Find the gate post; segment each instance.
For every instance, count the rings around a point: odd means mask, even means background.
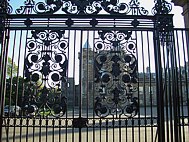
[[[158,126],[157,130],[158,136],[158,142],[164,142],[165,140],[165,124],[164,105],[164,98],[166,94],[165,92],[163,83],[166,82],[166,78],[163,78],[162,62],[163,56],[162,58],[162,53],[164,49],[160,49],[165,47],[168,53],[170,43],[172,46],[171,48],[173,48],[173,23],[173,15],[168,14],[170,13],[172,9],[172,5],[165,0],[156,0],[155,3],[155,5],[152,12],[153,12],[155,16],[154,27],[155,31],[154,32],[154,48],[155,60],[156,76],[156,80],[157,84],[156,88],[157,94],[157,120]],[[173,83],[174,78],[172,73],[172,93],[175,93],[173,89],[174,88],[175,90]],[[167,58],[167,62],[169,62],[169,55]],[[171,58],[171,60],[171,65],[173,62]],[[171,133],[173,133],[173,130],[171,130]],[[175,136],[175,140],[177,141],[177,139]],[[175,95],[173,94],[172,94],[173,96]],[[175,128],[176,132],[178,129],[176,130]]]
[[[7,35],[6,37],[5,24],[5,20],[7,12],[7,4],[8,4],[6,0],[0,0],[0,141],[2,141],[2,128],[3,120],[2,116],[3,118],[4,108],[4,100],[5,96],[3,95],[5,95],[4,91],[5,93],[6,76],[6,67],[7,57],[6,59],[7,55],[7,51],[6,44],[7,46],[6,39]]]
[[[154,48],[155,56],[155,60],[157,88],[157,102],[158,108],[157,106],[158,120],[158,141],[160,142],[165,141],[165,126],[164,105],[164,98],[166,94],[165,95],[164,85],[163,85],[167,78],[163,78],[162,63],[162,55],[163,50],[167,50],[167,62],[170,62],[170,68],[165,67],[165,71],[167,71],[166,69],[171,70],[171,91],[170,89],[172,100],[168,103],[173,102],[173,129],[172,129],[167,133],[171,133],[174,137],[175,142],[176,141],[180,141],[178,124],[179,108],[179,97],[178,80],[177,65],[174,41],[173,19],[173,15],[163,14],[164,15],[159,14],[155,14],[155,29],[154,38],[155,50]],[[162,49],[165,48],[167,49]]]
[[[157,123],[158,125],[157,130],[158,138],[158,142],[162,142],[165,141],[165,136],[164,115],[164,111],[161,110],[164,110],[164,100],[163,83],[162,70],[161,59],[160,42],[159,37],[159,33],[158,29],[156,29],[154,33],[154,51],[155,61],[156,77],[157,86],[156,84],[157,101]],[[156,26],[158,25],[155,25],[155,28],[157,28]],[[156,19],[157,21],[157,16]]]

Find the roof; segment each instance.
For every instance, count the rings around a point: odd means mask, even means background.
[[[83,47],[85,49],[90,48],[91,50],[91,47],[89,43],[88,39],[87,39]]]

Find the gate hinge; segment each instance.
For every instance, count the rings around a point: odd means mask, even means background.
[[[88,121],[88,120],[89,119],[80,117],[78,118],[74,118],[73,121],[73,127],[76,128],[80,128],[87,127]]]

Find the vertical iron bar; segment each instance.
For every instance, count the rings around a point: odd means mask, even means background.
[[[185,73],[186,79],[186,83],[187,87],[186,85],[187,97],[187,116],[189,116],[189,93],[188,84],[189,86],[188,79],[188,75],[189,77],[188,71],[189,73],[189,68],[185,70],[187,71]],[[187,52],[186,50],[187,54],[187,58],[189,55],[189,31],[188,28],[185,34],[186,38],[186,48]],[[189,117],[187,119],[188,123],[189,121]],[[189,65],[189,63],[188,63],[186,69]],[[188,126],[188,132],[189,130],[189,124]]]
[[[160,45],[159,32],[157,28],[154,32],[154,49],[155,47],[154,51],[155,61],[156,77],[156,87],[157,103],[158,107],[157,108],[157,122],[158,126],[157,130],[158,136],[158,141],[161,142],[165,141],[164,118],[164,111],[161,110],[164,110],[164,103],[163,88],[163,84],[162,71],[161,54]]]
[[[175,141],[180,141],[180,134],[178,125],[179,121],[178,123],[178,118],[180,115],[179,101],[180,101],[179,97],[178,84],[178,75],[177,66],[176,55],[176,51],[174,42],[175,42],[173,34],[173,31],[170,32],[172,32],[173,44],[171,44],[170,48],[169,46],[170,52],[172,72],[172,78],[173,100],[174,117],[174,129]]]
[[[22,82],[22,86],[23,90],[22,91],[22,96],[21,94],[22,98],[23,98],[25,94],[25,84],[26,83]],[[25,38],[26,37],[25,43],[26,41],[25,46],[26,48],[27,45],[28,33],[28,29],[26,32]],[[26,57],[26,49],[25,47],[24,50],[24,60]],[[35,127],[33,127],[33,140],[34,142],[34,137],[35,129],[34,131]],[[28,138],[29,133],[28,135],[28,126],[27,128],[27,134],[26,134]],[[23,77],[24,79],[24,74],[25,72],[23,68],[23,70]],[[22,112],[21,114],[21,118],[20,119],[24,118],[23,117],[22,118],[23,114]],[[25,59],[24,61],[24,66],[25,64]],[[22,109],[22,107],[20,108]],[[25,106],[24,105],[24,107],[25,107]],[[22,111],[23,110],[21,110],[21,111]],[[25,115],[25,114],[24,113],[24,115]],[[28,120],[28,117],[27,118]],[[28,123],[28,125],[29,125],[29,124]],[[34,124],[34,126],[35,126],[35,125]],[[28,140],[27,139],[27,141],[28,141]]]
[[[76,77],[75,73],[77,72],[75,72],[76,66],[76,57],[75,59],[76,51],[76,30],[73,31],[74,37],[73,44],[74,50],[73,48],[74,52],[73,55],[74,53],[73,62],[73,76],[75,80]],[[75,99],[76,95],[75,86],[74,84],[74,88],[72,89],[74,89],[74,93],[73,93],[75,96],[72,97],[74,97],[73,101],[75,106],[76,102],[75,104],[76,99]],[[74,128],[72,128],[72,142],[74,142],[74,137],[75,131],[74,133]],[[73,119],[75,116],[74,117],[75,112],[75,108],[73,105],[72,111],[72,115]]]
[[[102,124],[102,119],[100,118],[99,122],[100,126],[99,124],[100,129],[99,127],[100,131],[99,133],[100,135],[100,142],[102,142],[102,128],[101,130]]]
[[[46,131],[46,135],[45,133],[46,141],[47,142],[48,142],[48,124],[49,126],[48,122],[49,122],[48,118],[46,118],[46,125],[45,123],[46,127],[45,125]]]
[[[6,47],[5,51],[6,49],[6,55],[4,57],[6,62],[5,63],[5,76],[4,74],[5,79],[4,77],[5,87],[2,89],[5,89],[4,92],[3,97],[2,95],[3,99],[2,107],[4,110],[5,102],[6,97],[5,99],[6,91],[6,86],[7,88],[6,84],[7,86],[6,82],[7,84],[6,80],[7,82],[6,78],[7,74],[7,69],[8,65],[7,67],[8,61],[8,51],[9,47],[10,35],[10,30],[6,32],[8,32],[8,37],[7,35],[5,40],[7,40],[6,44],[8,44],[4,47]],[[7,129],[7,133],[6,131],[7,135],[6,138],[7,136],[7,141],[9,141],[9,133],[8,135],[9,131],[9,129],[8,127]],[[9,118],[10,110],[8,110],[8,119],[10,119]],[[9,122],[11,121],[7,120],[9,121],[7,122],[8,124],[7,128],[8,126],[9,126]],[[4,119],[5,124],[6,122],[6,120]],[[10,106],[8,107],[10,108]]]
[[[150,44],[149,37],[150,39],[149,32],[148,30],[147,33],[147,43],[148,57],[149,71],[149,88],[150,86],[149,91],[150,95],[149,93],[150,101],[150,116],[151,122],[150,120],[151,124],[151,141],[153,141],[153,135],[154,137],[153,130],[153,125],[152,127],[153,123],[153,107],[154,103],[153,105],[154,102],[152,100],[152,96],[153,98],[152,94],[152,90],[153,90],[152,86],[152,82],[151,67],[151,61],[150,57],[151,59],[150,52]]]
[[[118,119],[119,123],[119,132],[118,130],[119,134],[119,142],[123,141],[122,140],[122,127],[121,126],[122,122],[121,115],[119,115],[119,121]]]
[[[20,142],[21,142],[22,138],[22,129],[23,119],[20,119],[20,125],[19,123],[20,131],[19,129],[20,134],[19,137],[20,135],[19,139],[20,137]],[[17,120],[16,117],[14,117],[16,123]],[[16,129],[16,126],[15,127]]]
[[[83,117],[82,116],[82,97],[83,93],[82,95],[83,89],[82,87],[83,87],[82,83],[83,83],[82,77],[83,65],[82,67],[83,63],[83,57],[82,59],[83,54],[83,50],[82,48],[83,42],[82,43],[83,36],[83,30],[79,31],[81,32],[80,35],[80,62],[79,60],[80,64],[79,79],[80,90],[79,101],[79,118]],[[82,142],[82,129],[80,126],[79,131],[79,142]]]
[[[40,114],[39,125],[39,142],[42,142],[41,138],[42,136],[42,129],[41,131],[42,123],[42,119]]]
[[[96,135],[95,130],[96,130],[95,125],[95,119],[93,119],[93,142],[95,142],[95,133]],[[94,118],[94,117],[93,116],[93,118]]]
[[[174,132],[173,125],[173,103],[172,92],[172,88],[171,84],[172,86],[171,77],[170,63],[168,60],[167,64],[168,72],[168,93],[169,99],[168,97],[169,101],[169,105],[170,117],[170,131],[171,135],[170,133],[171,139],[172,142],[173,140],[174,135],[173,132]],[[168,53],[167,51],[167,57],[171,56],[170,55],[169,51]]]
[[[5,123],[5,120],[3,118],[4,108],[5,102],[5,98],[6,88],[5,90],[6,84],[6,73],[7,63],[8,49],[8,45],[9,39],[6,37],[4,40],[4,44],[2,48],[4,48],[2,54],[3,59],[2,60],[2,69],[1,67],[2,72],[1,77],[2,75],[1,82],[1,89],[0,87],[1,93],[1,100],[0,104],[1,108],[0,123],[0,134],[1,132],[0,136],[0,140],[2,140],[2,128],[3,120]]]
[[[13,105],[12,104],[12,96],[11,96],[13,89],[13,68],[11,68],[10,82],[10,87],[9,100],[9,106]],[[15,32],[13,44],[12,58],[12,61],[11,59],[12,64],[14,64],[15,50],[16,46],[15,48],[16,42],[16,38],[17,34],[16,36],[17,33],[15,29]]]
[[[164,73],[164,79],[163,90],[165,97],[164,95],[165,103],[165,107],[164,112],[165,110],[165,117],[166,123],[167,121],[165,128],[167,129],[166,133],[167,132],[166,138],[167,136],[167,141],[169,141],[169,122],[168,124],[169,120],[169,115],[168,102],[167,87],[167,65],[169,61],[168,59],[169,57],[169,52],[168,54],[166,48],[164,45],[162,52],[162,59],[163,57],[162,61],[163,60],[164,71],[163,75]],[[166,61],[166,57],[167,59],[167,64]]]
[[[8,29],[6,30],[2,29],[5,30],[1,33],[3,34],[2,37],[2,41],[1,46],[2,46],[1,52],[0,71],[0,77],[1,75],[0,80],[1,78],[0,85],[0,108],[1,106],[0,113],[0,141],[2,141],[2,125],[4,120],[3,119],[4,108],[5,98],[6,88],[5,90],[6,82],[6,73],[8,52],[8,46],[10,34],[10,30]],[[8,27],[8,23],[6,23],[7,25]]]
[[[13,118],[13,142],[15,142],[16,129],[16,120],[17,119]]]
[[[108,131],[109,131],[108,126],[108,122],[109,122],[107,118],[106,120],[106,142],[110,141],[109,140],[108,135],[109,134]]]
[[[178,83],[179,82],[178,86],[179,90],[178,91],[180,95],[180,103],[182,104],[180,104],[178,109],[180,110],[181,108],[181,114],[179,116],[179,131],[180,129],[179,133],[181,142],[182,140],[181,136],[183,136],[183,142],[185,142],[185,137],[184,124],[183,126],[184,122],[184,116],[183,118],[184,114],[183,101],[184,101],[183,98],[182,83],[183,82],[182,75],[181,58],[182,60],[180,53],[181,55],[179,48],[180,50],[180,47],[178,39],[178,30],[174,31],[176,32],[175,39],[176,40],[175,43],[176,44],[175,47],[177,47],[176,51],[177,49],[178,63],[178,68],[179,72],[178,77],[179,75],[178,79],[179,79]],[[181,134],[181,126],[182,128],[183,134]],[[182,38],[181,42],[183,40]]]
[[[93,142],[95,142],[95,114],[93,110]],[[94,109],[95,106],[95,101],[94,103],[95,97],[95,84],[93,84],[93,97],[92,95],[93,102],[92,105]],[[94,47],[95,47],[94,42],[95,44],[95,37],[96,33],[95,35],[96,31],[94,29],[93,34],[93,51],[95,50]],[[93,78],[93,82],[96,82],[94,81],[95,77],[95,71],[93,71]],[[95,59],[95,53],[93,52],[93,63]],[[108,119],[106,124],[108,125]],[[94,64],[93,66],[93,70],[94,70]]]
[[[61,124],[61,119],[60,117],[58,121],[59,129],[59,133],[58,142],[61,142],[61,130],[62,122]]]
[[[146,121],[147,118],[146,117],[147,112],[146,108],[147,106],[146,101],[147,97],[146,92],[146,81],[145,66],[144,51],[144,42],[143,44],[144,40],[143,36],[144,32],[143,34],[144,31],[142,31],[140,32],[141,36],[141,44],[142,50],[141,48],[142,52],[142,58],[143,72],[143,83],[142,81],[143,85],[143,95],[144,99],[143,97],[144,105],[143,103],[144,107],[143,105],[144,109],[144,121],[145,129],[144,127],[145,131],[144,129],[145,133],[144,131],[144,138],[146,142],[147,140],[147,135],[146,130],[147,132],[146,123],[147,119]]]
[[[134,132],[134,128],[135,130],[134,125],[134,119],[132,117],[131,122],[132,134],[132,142],[135,142],[135,138],[134,135],[135,137]]]
[[[27,116],[26,123],[26,142],[28,142],[28,137],[29,139],[28,135],[29,131],[29,120]]]
[[[115,142],[115,117],[114,119],[115,116],[113,115],[112,124],[113,128],[112,131],[113,133],[112,138],[113,142]]]
[[[8,112],[8,116],[7,125],[9,125],[5,128],[6,130],[6,132],[7,142],[9,141],[9,129],[10,115],[10,107],[12,103],[11,104],[12,100],[12,95],[11,97],[12,91],[12,84],[13,80],[12,82],[13,78],[12,76],[13,72],[13,68],[11,68],[10,81],[10,85],[9,83],[10,87],[9,99],[9,103],[8,106],[9,104]],[[12,50],[13,54],[12,52],[11,62],[14,63],[14,58],[15,46],[16,42],[15,44],[16,38],[16,29],[15,32],[14,36],[13,40],[14,38],[13,43],[14,43],[13,46],[13,52]]]
[[[89,114],[89,94],[90,96],[89,92],[89,88],[88,88],[90,84],[88,83],[90,83],[89,80],[90,82],[89,78],[90,80],[89,76],[91,72],[89,71],[90,67],[89,66],[89,60],[91,60],[90,56],[91,56],[89,52],[90,52],[89,47],[90,49],[89,45],[90,47],[89,42],[89,31],[87,31],[87,64],[86,62],[87,66],[87,76],[86,83],[87,81],[87,86],[86,93],[87,91],[86,98],[86,112],[87,120],[89,116],[88,112]],[[88,135],[89,137],[88,131],[88,127],[86,128],[87,130],[87,139],[86,137],[87,142],[88,142],[88,137],[89,139]]]
[[[19,105],[17,104],[18,102],[18,97],[19,91],[18,93],[19,89],[19,82],[20,84],[19,76],[20,62],[21,54],[22,40],[23,40],[22,37],[23,31],[21,30],[19,42],[19,46],[18,53],[19,51],[18,55],[18,59],[17,63],[18,65],[17,74],[16,79],[17,77],[16,88],[16,93],[15,102],[15,106]]]
[[[65,93],[67,99],[69,94],[68,93],[68,87],[71,87],[71,85],[68,86],[68,82],[69,84],[73,82],[69,82],[69,79],[68,75],[69,71],[69,67],[68,67],[67,71],[66,75],[67,73],[67,77],[66,90],[66,95]],[[68,31],[68,54],[67,52],[68,58],[68,62],[70,58],[70,47],[69,49],[70,45],[69,43],[71,42],[70,34],[70,30],[66,30]],[[66,127],[66,136],[65,139],[66,137],[66,142],[68,141],[68,127]],[[67,110],[65,116],[66,114],[66,123],[68,120],[68,112]],[[68,100],[67,101],[68,103]]]
[[[15,103],[15,108],[16,108],[18,101],[19,89],[20,79],[19,81],[19,76],[20,62],[21,54],[22,40],[22,36],[23,32],[21,29],[20,34],[19,43],[18,41],[19,45],[18,54],[18,61],[17,62],[18,66],[16,78],[16,95],[15,93],[16,97],[15,95],[15,101],[14,99]],[[21,142],[22,136],[22,126],[23,120],[21,117],[20,122],[20,142]],[[16,117],[16,112],[14,115],[15,119]]]
[[[53,126],[52,130],[53,128],[52,138],[52,142],[55,142],[55,121],[53,117],[52,122],[52,128]]]
[[[124,123],[125,121],[125,142],[127,142],[128,137],[127,136],[127,119],[125,119]],[[140,137],[139,136],[139,138],[140,138]]]
[[[33,142],[35,142],[35,128],[36,122],[35,124],[36,120],[34,118],[33,120],[33,127],[32,125],[33,129],[33,132],[32,130],[33,134]]]
[[[141,112],[140,108],[141,108],[140,104],[140,94],[139,90],[140,82],[139,77],[137,81],[138,83],[137,82],[138,88],[137,87],[138,90],[137,99],[138,97],[139,101],[138,99],[139,103],[138,106],[139,104],[138,117],[138,122],[139,126],[138,124],[138,129],[139,137],[138,135],[139,139],[139,142],[141,141],[141,132],[140,134],[141,130],[141,118],[140,117],[141,113],[140,110]],[[136,46],[138,47],[139,42],[138,41],[138,35],[137,37],[138,32],[136,31],[135,30],[136,42]],[[136,58],[139,59],[139,54],[138,49],[137,47],[136,49]],[[139,68],[139,64],[137,64],[137,68]],[[137,75],[139,76],[139,72]]]
[[[183,45],[182,43],[184,54],[183,52],[184,56],[184,74],[183,72],[184,76],[184,81],[183,82],[185,83],[184,88],[184,94],[186,98],[186,107],[185,108],[189,111],[189,110],[188,105],[189,107],[189,102],[188,87],[188,79],[187,81],[188,76],[187,72],[188,72],[187,68],[188,66],[187,57],[187,53],[186,52],[188,51],[184,51],[187,49],[184,49],[188,46],[186,45],[185,47],[184,32],[185,31],[181,31],[182,35],[182,41]],[[189,112],[188,113],[188,114],[184,112],[183,116],[184,114],[184,120],[186,115],[187,117],[189,114]],[[185,133],[185,128],[184,130],[185,125],[183,125],[183,133]],[[185,137],[184,138],[185,140]]]

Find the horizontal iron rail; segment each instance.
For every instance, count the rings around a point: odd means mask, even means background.
[[[96,15],[77,15],[61,14],[19,14],[21,15],[17,14],[6,14],[6,18],[12,18],[10,19],[17,18],[75,18],[79,19],[86,18],[84,19],[95,18],[101,18],[105,19],[103,18],[110,19],[130,19],[128,18],[134,19],[132,18],[137,19],[146,19],[144,20],[151,19],[151,20],[155,19],[155,16],[151,16],[139,15],[102,15],[104,14]],[[0,14],[0,16],[3,15],[5,14]]]
[[[137,126],[144,127],[157,127],[157,121],[156,123],[157,118],[155,117],[152,118],[150,117],[146,118],[142,118],[124,119],[101,119],[97,118],[92,119],[86,118],[88,121],[87,125],[84,127],[82,128],[92,128],[90,127],[99,128],[106,128],[106,127],[110,128],[114,128],[121,127],[121,128],[128,127],[139,127]],[[3,119],[9,122],[5,123],[7,124],[3,123],[3,127],[6,127],[7,125],[10,127],[55,127],[60,128],[58,127],[65,128],[73,128],[73,117],[72,119],[70,118],[62,119],[64,118],[58,119],[41,119],[35,118],[35,120],[31,119],[22,119],[20,120],[15,118],[13,119]],[[53,120],[54,122],[54,124],[49,125]],[[47,126],[46,121],[48,121],[48,125]],[[55,123],[56,121],[57,123],[56,125]],[[16,122],[17,121],[19,122]]]
[[[127,27],[113,27],[115,28],[111,27],[82,27],[83,28],[81,29],[81,27],[69,27],[70,28],[66,27],[7,27],[4,29],[15,30],[52,30],[52,29],[56,30],[83,30],[81,31],[90,30],[90,31],[97,30],[119,30],[138,31],[150,32],[150,31],[152,32],[156,30],[158,29],[152,28],[136,28],[134,29],[130,27],[129,28]],[[179,30],[182,31],[189,32],[189,28],[176,28],[172,29],[175,31]]]
[[[81,29],[81,27],[69,27],[70,28],[62,27],[27,27],[29,28],[23,27],[6,27],[6,29],[13,30],[53,30],[51,29],[56,30],[82,30],[82,31],[89,30],[93,31],[94,30],[125,30],[132,31],[130,30],[135,31],[153,31],[156,29],[152,28],[138,28],[134,29],[125,27],[115,27],[117,28],[109,27],[94,27],[96,28],[90,27],[82,27],[83,28]]]

